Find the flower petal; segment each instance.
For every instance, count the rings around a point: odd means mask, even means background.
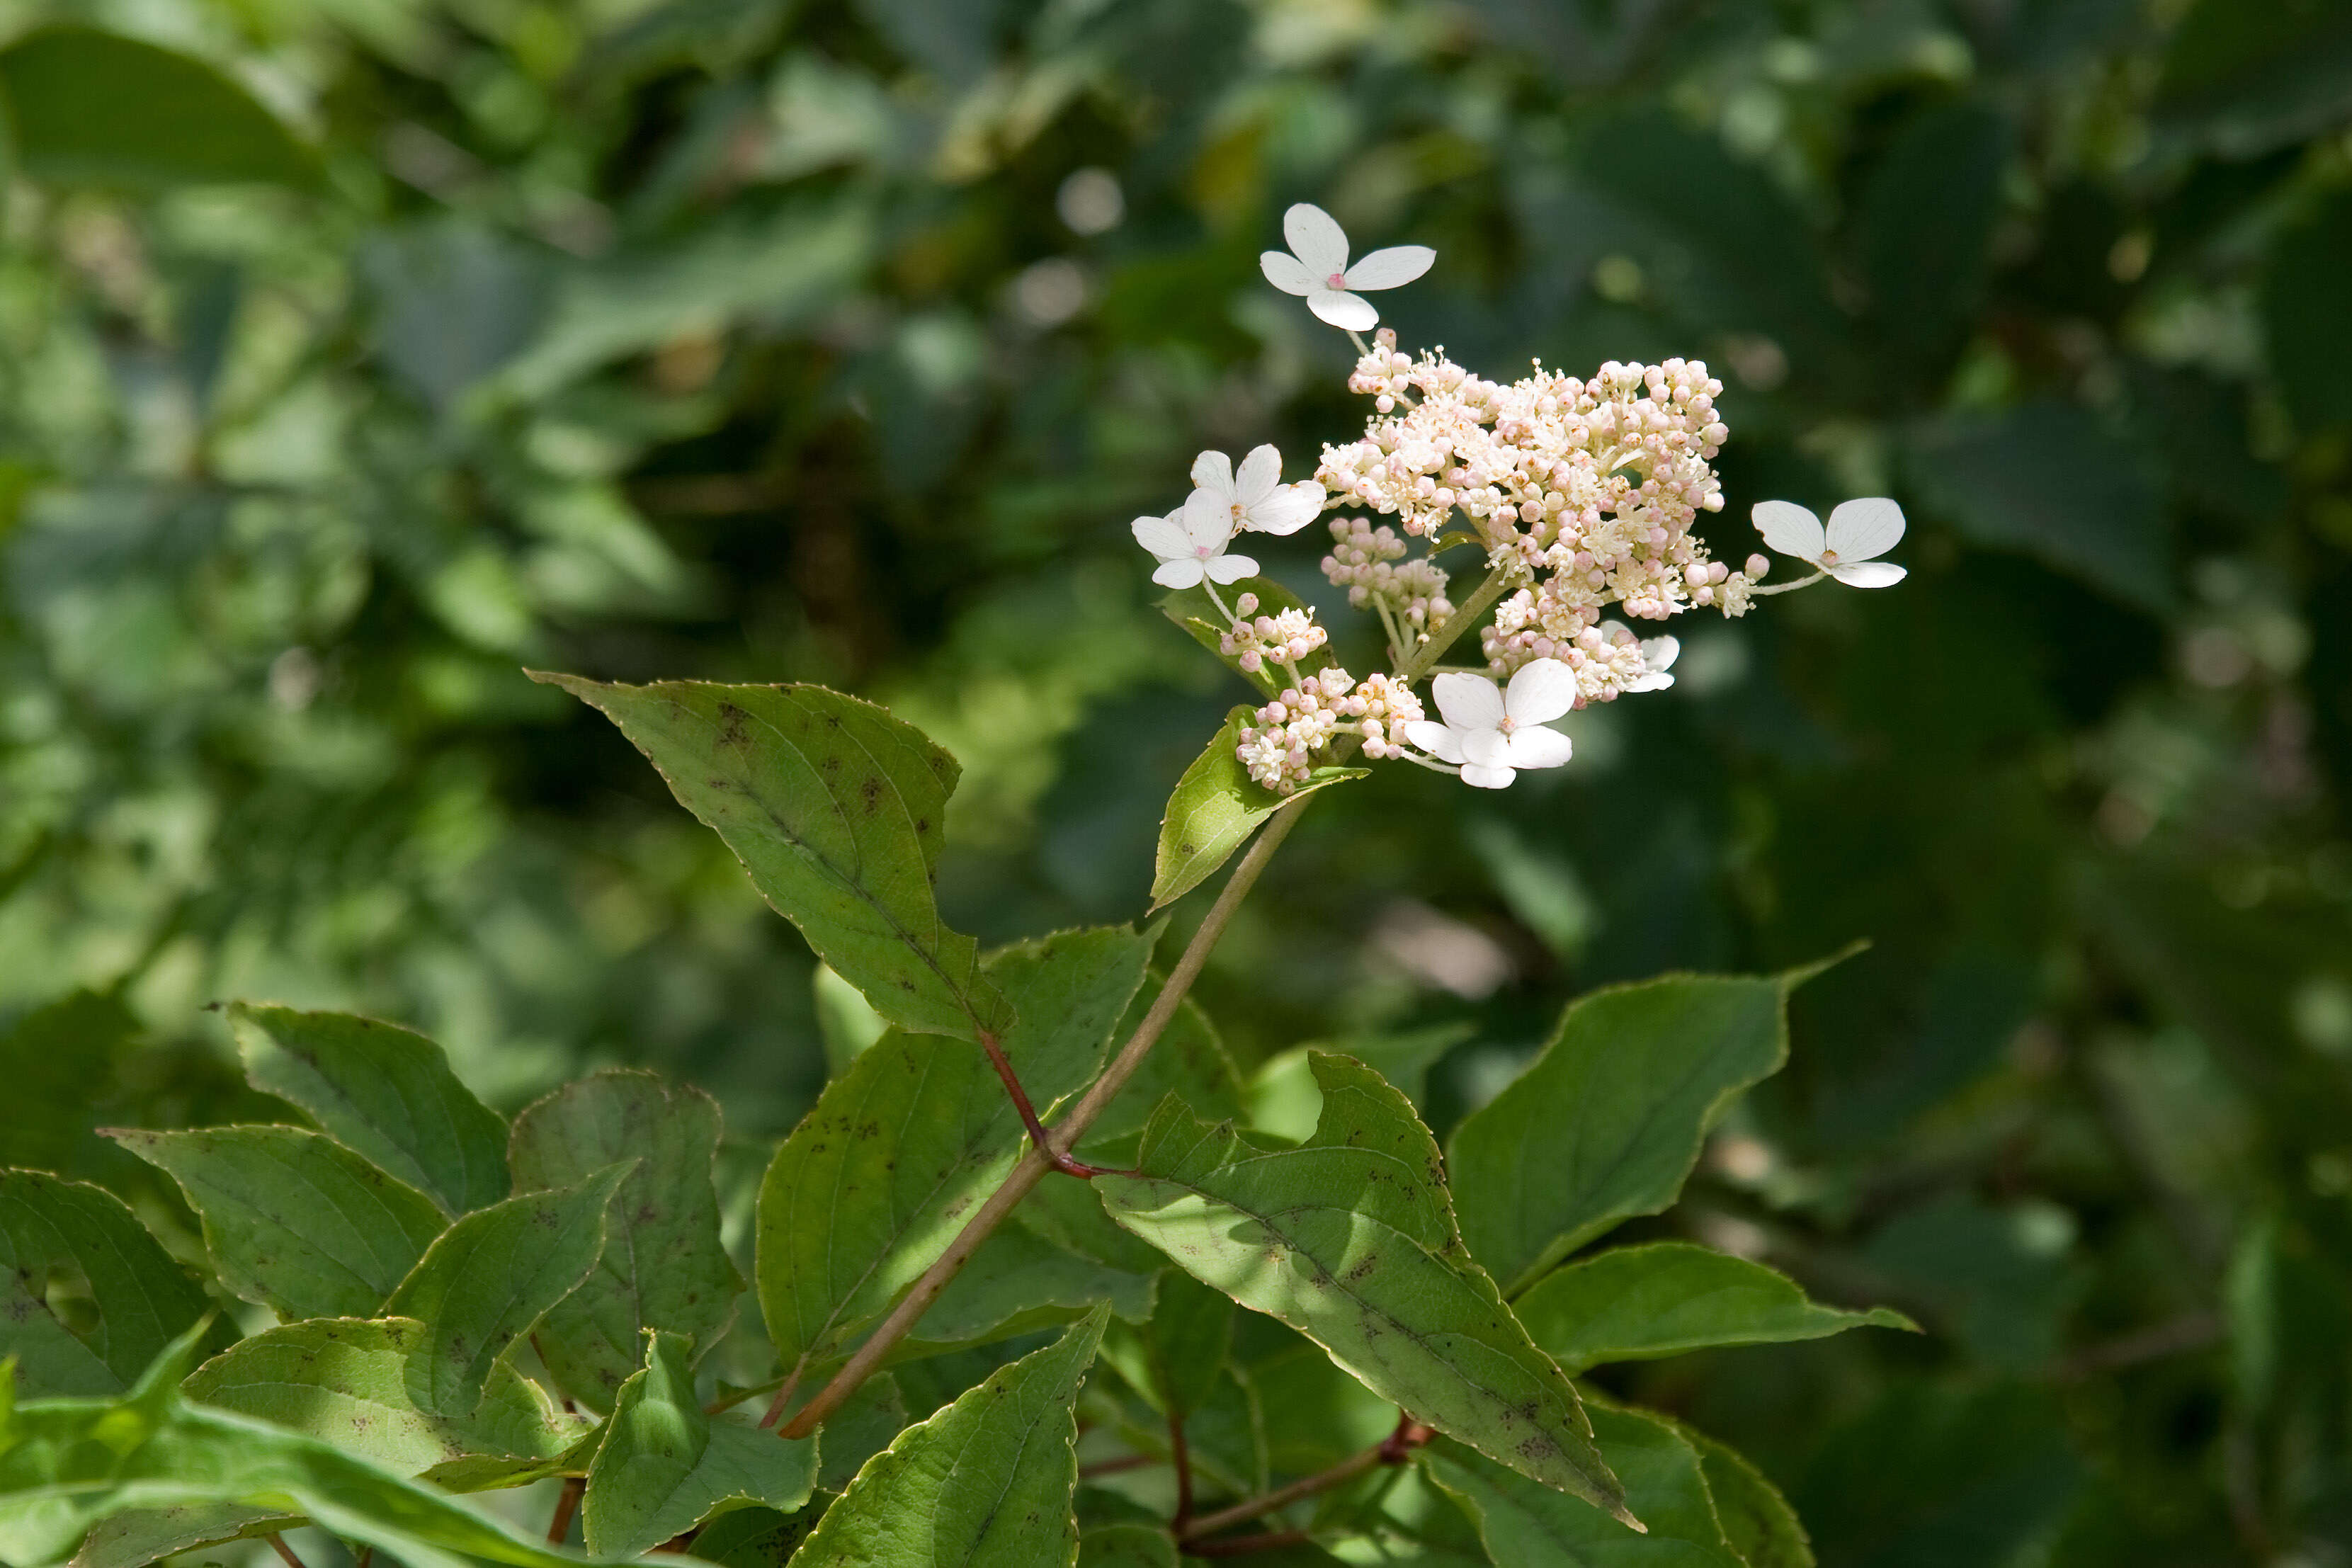
[[[1403,727],[1404,736],[1410,742],[1443,761],[1458,764],[1463,761],[1463,754],[1454,731],[1434,721],[1423,720],[1410,722]]]
[[[1425,246],[1403,246],[1376,250],[1348,267],[1343,277],[1349,288],[1359,289],[1381,289],[1399,287],[1417,279],[1429,270],[1434,260],[1435,251]]]
[[[1267,534],[1285,535],[1296,532],[1320,513],[1328,494],[1318,481],[1307,480],[1276,489],[1271,496],[1251,508],[1244,526]]]
[[[1203,488],[1192,491],[1181,510],[1182,528],[1189,541],[1188,554],[1208,550],[1213,553],[1231,539],[1234,531],[1231,503],[1213,489]]]
[[[1221,451],[1204,450],[1198,454],[1191,470],[1191,480],[1196,488],[1213,491],[1229,503],[1236,498],[1233,468],[1228,457]]]
[[[1572,753],[1572,739],[1559,731],[1538,725],[1516,731],[1509,738],[1507,762],[1511,767],[1518,769],[1543,769],[1563,765],[1570,760]]]
[[[1296,257],[1287,252],[1270,250],[1261,253],[1260,262],[1262,273],[1269,283],[1285,292],[1298,296],[1306,296],[1327,284],[1328,274],[1314,274]]]
[[[1875,559],[1901,541],[1906,523],[1899,505],[1889,498],[1869,498],[1846,500],[1832,510],[1826,530],[1828,549],[1834,551],[1841,562],[1851,563]]]
[[[1138,543],[1156,556],[1164,560],[1186,558],[1192,554],[1192,545],[1183,529],[1177,521],[1177,513],[1167,517],[1139,516],[1131,525],[1131,531]]]
[[[1203,580],[1202,563],[1197,559],[1187,557],[1165,562],[1152,574],[1152,582],[1165,587],[1181,590],[1196,586]]]
[[[1211,580],[1221,584],[1228,584],[1256,574],[1260,564],[1253,558],[1236,554],[1222,554],[1207,561],[1204,564],[1206,574]]]
[[[1507,788],[1516,779],[1516,772],[1510,766],[1485,767],[1465,763],[1459,772],[1463,782],[1475,787],[1492,789]]]
[[[1448,725],[1456,730],[1496,730],[1506,713],[1502,692],[1493,681],[1477,674],[1455,671],[1440,674],[1432,682],[1433,698]]]
[[[1460,732],[1459,740],[1465,765],[1495,768],[1507,767],[1512,763],[1510,739],[1498,731],[1483,729]]]
[[[1242,461],[1234,476],[1234,497],[1244,509],[1253,508],[1272,494],[1280,481],[1281,459],[1278,451],[1271,444],[1263,444],[1250,450]]]
[[[1680,650],[1679,639],[1670,636],[1641,640],[1639,644],[1643,661],[1645,674],[1657,674],[1670,669],[1678,658]]]
[[[1378,311],[1370,302],[1352,293],[1324,288],[1307,297],[1310,311],[1325,322],[1342,329],[1360,331],[1370,330],[1379,324]]]
[[[1908,574],[1906,568],[1890,563],[1875,562],[1863,562],[1850,564],[1842,563],[1831,568],[1831,574],[1843,584],[1862,588],[1875,588],[1890,586],[1903,580]]]
[[[1319,283],[1346,269],[1349,242],[1343,229],[1329,215],[1316,205],[1302,203],[1292,205],[1285,214],[1283,223],[1285,237],[1293,253]]]
[[[1827,547],[1827,537],[1818,518],[1808,509],[1784,500],[1769,500],[1757,503],[1751,510],[1752,521],[1769,547],[1777,552],[1809,561],[1817,558]]]
[[[1539,725],[1564,715],[1573,708],[1579,691],[1575,675],[1561,660],[1547,658],[1530,661],[1513,675],[1504,700],[1505,710],[1516,725]]]

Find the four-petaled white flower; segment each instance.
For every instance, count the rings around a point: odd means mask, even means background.
[[[1544,725],[1571,710],[1579,691],[1575,675],[1562,661],[1547,658],[1528,662],[1512,678],[1507,691],[1481,675],[1453,671],[1436,676],[1431,688],[1444,723],[1423,720],[1405,726],[1406,738],[1441,761],[1459,764],[1463,782],[1480,788],[1507,788],[1518,770],[1557,767],[1571,759],[1570,738]]]
[[[1812,511],[1794,503],[1776,500],[1757,503],[1750,516],[1770,549],[1806,561],[1849,586],[1874,588],[1893,585],[1907,575],[1905,567],[1875,560],[1900,541],[1906,526],[1900,507],[1887,497],[1846,500],[1832,510],[1826,529]]]
[[[1654,638],[1643,639],[1638,645],[1643,659],[1643,674],[1621,689],[1627,693],[1639,693],[1669,689],[1675,684],[1675,677],[1669,672],[1680,653],[1680,642],[1670,635]]]
[[[1318,206],[1298,203],[1286,211],[1283,226],[1290,252],[1270,250],[1261,254],[1261,272],[1277,289],[1307,299],[1310,310],[1325,322],[1346,330],[1369,331],[1380,319],[1373,306],[1352,290],[1387,289],[1410,283],[1426,272],[1434,260],[1434,250],[1419,245],[1379,249],[1349,266],[1348,238],[1340,226]]]
[[[1188,499],[1185,509],[1189,517],[1197,509],[1204,515],[1212,513],[1223,520],[1230,532],[1249,530],[1276,535],[1289,535],[1301,528],[1319,512],[1327,497],[1323,485],[1311,479],[1287,485],[1280,484],[1281,458],[1272,445],[1261,445],[1249,451],[1236,470],[1225,454],[1212,450],[1200,452],[1191,471],[1195,489]]]
[[[1130,529],[1137,542],[1161,561],[1151,580],[1163,586],[1181,590],[1199,585],[1204,578],[1218,584],[1229,584],[1257,574],[1258,564],[1253,558],[1225,552],[1234,534],[1232,521],[1221,509],[1213,511],[1188,504],[1163,517],[1142,516],[1134,521]]]

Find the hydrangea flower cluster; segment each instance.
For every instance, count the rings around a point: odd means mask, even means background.
[[[1325,448],[1314,479],[1285,485],[1276,448],[1259,446],[1236,468],[1223,453],[1202,452],[1192,468],[1193,492],[1174,513],[1135,520],[1134,537],[1160,562],[1153,580],[1178,590],[1201,587],[1225,624],[1217,646],[1244,674],[1286,683],[1239,729],[1236,756],[1258,785],[1288,794],[1351,748],[1374,760],[1403,759],[1488,789],[1508,787],[1519,772],[1567,763],[1570,742],[1548,725],[1581,706],[1673,687],[1675,637],[1642,637],[1619,619],[1654,623],[1697,607],[1743,616],[1757,598],[1832,578],[1852,587],[1884,587],[1902,580],[1904,568],[1879,560],[1904,534],[1901,509],[1884,497],[1844,502],[1826,523],[1793,502],[1759,502],[1752,518],[1767,546],[1812,565],[1812,575],[1768,587],[1769,558],[1752,553],[1738,570],[1712,558],[1694,525],[1725,503],[1712,464],[1729,435],[1715,403],[1724,388],[1700,361],[1603,364],[1590,380],[1542,368],[1506,384],[1454,364],[1441,349],[1409,357],[1385,328],[1364,342],[1379,314],[1360,292],[1410,283],[1434,260],[1426,247],[1391,247],[1348,265],[1348,237],[1321,209],[1300,204],[1284,217],[1290,250],[1261,257],[1266,279],[1349,334],[1359,355],[1348,384],[1374,402],[1361,439]],[[1256,575],[1256,562],[1228,548],[1245,531],[1287,536],[1332,503],[1396,519],[1394,527],[1355,514],[1333,519],[1323,575],[1382,624],[1392,669],[1357,680],[1340,668],[1300,668],[1329,639],[1308,608],[1260,614],[1260,594],[1244,591],[1229,607],[1216,589]],[[1413,684],[1467,627],[1436,554],[1465,544],[1483,553],[1489,574],[1465,605],[1493,618],[1478,630],[1486,671],[1436,672],[1431,690],[1444,722],[1429,721]]]

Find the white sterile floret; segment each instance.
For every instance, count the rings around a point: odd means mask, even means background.
[[[1463,782],[1481,788],[1507,788],[1518,770],[1559,767],[1571,758],[1570,738],[1543,725],[1567,713],[1575,704],[1579,687],[1574,673],[1558,659],[1543,658],[1525,665],[1512,677],[1507,690],[1482,676],[1460,671],[1440,674],[1433,682],[1433,693],[1444,722],[1423,721],[1404,725],[1406,738],[1443,762],[1458,764]]]
[[[1200,452],[1191,471],[1195,489],[1187,501],[1187,511],[1196,508],[1204,515],[1213,512],[1226,521],[1230,532],[1246,530],[1284,536],[1297,531],[1319,512],[1325,501],[1325,487],[1311,479],[1286,486],[1280,482],[1281,460],[1276,447],[1263,444],[1247,453],[1237,471],[1224,453],[1210,450]]]
[[[1900,507],[1889,498],[1848,500],[1832,510],[1826,529],[1812,511],[1792,502],[1773,500],[1757,503],[1750,516],[1770,549],[1805,561],[1846,584],[1867,589],[1893,585],[1907,574],[1903,567],[1876,560],[1901,541],[1906,526]]]
[[[1671,636],[1642,640],[1639,644],[1644,673],[1621,689],[1628,694],[1664,689],[1673,687],[1675,678],[1669,672],[1680,651],[1680,641]]]
[[[1348,237],[1339,225],[1319,207],[1299,203],[1286,211],[1283,226],[1290,252],[1270,250],[1261,254],[1261,271],[1270,283],[1287,293],[1305,297],[1313,314],[1328,324],[1350,331],[1367,331],[1378,323],[1378,310],[1353,290],[1376,290],[1401,287],[1423,276],[1434,261],[1434,250],[1423,246],[1404,246],[1376,250],[1349,266]]]
[[[1138,517],[1130,527],[1136,541],[1161,562],[1151,580],[1163,586],[1181,590],[1200,585],[1204,577],[1217,584],[1229,584],[1257,574],[1258,564],[1253,558],[1226,552],[1234,530],[1222,512],[1213,513],[1188,505],[1164,517]]]

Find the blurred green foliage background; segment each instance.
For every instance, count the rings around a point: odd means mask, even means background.
[[[954,922],[994,939],[1137,913],[1163,795],[1241,688],[1156,613],[1129,518],[1175,504],[1195,449],[1277,441],[1294,475],[1360,422],[1344,342],[1255,276],[1286,203],[1318,200],[1370,245],[1433,243],[1437,270],[1381,305],[1408,347],[1440,342],[1477,369],[1702,355],[1729,382],[1720,554],[1747,552],[1748,503],[1892,492],[1913,519],[1900,589],[1777,599],[1740,623],[1690,624],[1677,688],[1580,716],[1576,763],[1495,797],[1395,768],[1317,808],[1220,952],[1202,994],[1246,1063],[1301,1042],[1457,1026],[1432,1081],[1439,1125],[1492,1089],[1580,989],[1673,967],[1758,969],[1875,944],[1801,994],[1791,1068],[1734,1113],[1678,1226],[1789,1268],[1828,1300],[1897,1303],[1932,1330],[1687,1357],[1601,1379],[1737,1443],[1791,1489],[1829,1565],[2345,1563],[2352,1529],[2352,5],[2310,0],[5,0],[9,142],[0,331],[0,1155],[140,1188],[89,1128],[249,1115],[206,1002],[236,996],[368,1009],[437,1034],[478,1088],[509,1105],[590,1064],[654,1064],[721,1095],[740,1173],[754,1171],[824,1075],[807,952],[608,724],[519,672],[824,681],[887,701],[963,760],[942,890]],[[1314,573],[1317,535],[1260,552],[1369,655],[1370,636]]]

